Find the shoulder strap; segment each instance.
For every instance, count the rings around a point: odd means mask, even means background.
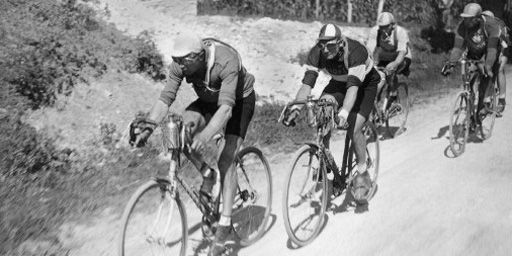
[[[343,45],[344,54],[343,52],[344,64],[345,67],[348,71],[348,56],[349,52],[348,47],[348,41],[346,37],[342,35],[341,34],[341,40],[344,42]]]
[[[207,67],[205,78],[205,83],[208,85],[210,81],[211,71],[215,62],[215,54],[216,46],[220,44],[226,46],[231,50],[235,52],[239,61],[239,72],[242,68],[242,65],[241,58],[237,50],[233,47],[232,46],[217,39],[213,38],[209,37],[211,38],[204,38],[203,41],[204,46],[206,51]]]

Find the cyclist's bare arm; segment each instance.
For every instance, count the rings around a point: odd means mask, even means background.
[[[307,99],[307,98],[311,93],[312,89],[315,85],[318,75],[319,70],[315,67],[308,65],[308,70],[306,71],[302,80],[302,84],[300,88],[297,92],[295,99],[295,101],[303,101]],[[294,108],[302,109],[302,105],[295,105]]]
[[[232,106],[226,104],[222,104],[217,110],[205,128],[204,128],[202,132],[206,138],[207,140],[211,140],[215,134],[219,133],[223,127],[227,124],[232,115]]]
[[[157,100],[150,111],[148,118],[158,123],[160,123],[168,112],[170,106],[167,105],[167,104],[160,100]]]

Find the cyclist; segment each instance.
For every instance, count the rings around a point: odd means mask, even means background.
[[[477,109],[482,117],[487,113],[488,109],[484,108],[484,97],[488,89],[496,79],[495,75],[499,69],[498,57],[501,49],[500,40],[500,28],[496,19],[491,17],[483,16],[481,6],[476,3],[470,3],[465,6],[462,14],[459,15],[463,18],[456,31],[455,43],[450,55],[449,61],[445,65],[443,75],[447,75],[452,72],[455,62],[461,57],[464,49],[467,49],[467,58],[474,60],[484,60],[483,70],[484,76],[479,86],[479,96]]]
[[[365,199],[371,187],[371,178],[367,170],[366,155],[366,139],[362,132],[363,125],[368,118],[377,93],[377,85],[382,78],[373,66],[373,61],[370,54],[365,46],[357,41],[343,36],[340,29],[337,25],[330,23],[322,26],[316,43],[309,52],[306,64],[308,68],[304,75],[301,86],[296,95],[296,100],[305,100],[315,85],[319,70],[327,72],[332,78],[323,91],[321,98],[337,103],[338,107],[339,126],[348,128],[347,136],[352,139],[355,145],[355,152],[357,160],[357,176],[354,181],[353,192],[357,203],[366,203]],[[288,125],[298,116],[301,106],[293,107],[289,114],[284,120],[284,124]],[[326,147],[329,147],[330,134],[324,137]]]
[[[175,39],[172,54],[173,61],[170,65],[169,81],[163,89],[159,98],[151,109],[146,126],[141,129],[146,131],[137,135],[141,137],[142,144],[146,141],[155,127],[156,123],[160,122],[167,113],[176,96],[183,79],[192,84],[198,98],[187,107],[183,115],[184,125],[189,125],[193,134],[192,151],[197,153],[190,154],[194,164],[198,169],[203,171],[203,183],[200,190],[203,197],[211,197],[212,185],[215,179],[213,172],[202,160],[199,153],[204,149],[206,143],[216,134],[224,129],[225,135],[225,144],[218,161],[218,166],[223,186],[223,208],[214,240],[209,250],[209,255],[219,255],[224,252],[226,239],[231,232],[231,224],[232,206],[237,185],[237,179],[233,163],[235,155],[238,151],[245,137],[248,127],[253,115],[255,104],[255,93],[253,87],[255,79],[253,75],[248,72],[242,64],[239,53],[232,47],[227,44],[212,38],[202,39],[192,33],[187,32],[180,35]]]
[[[394,74],[401,74],[408,76],[410,72],[409,68],[411,63],[412,54],[409,45],[409,37],[407,32],[403,27],[396,24],[394,17],[390,12],[382,12],[377,19],[377,25],[371,28],[367,42],[367,46],[373,55],[375,65],[379,67],[385,67],[385,72],[387,76]],[[396,99],[398,93],[397,90],[397,79],[396,75],[392,75],[393,78],[388,88],[391,99]],[[383,80],[379,85],[378,89],[379,93],[385,81]]]
[[[506,83],[505,66],[508,61],[508,56],[512,47],[512,43],[510,39],[510,35],[507,27],[505,23],[500,19],[494,16],[493,12],[487,10],[482,12],[482,15],[495,18],[498,22],[500,26],[501,34],[500,40],[502,48],[500,55],[499,62],[500,63],[499,70],[497,76],[497,81],[500,92],[498,103],[498,110],[501,114],[503,112],[506,104],[505,98],[506,92]]]

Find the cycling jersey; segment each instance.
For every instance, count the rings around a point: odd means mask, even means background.
[[[345,38],[346,43],[341,54],[337,57],[333,59],[327,59],[322,53],[322,49],[320,45],[315,45],[310,51],[307,58],[306,65],[317,68],[326,72],[331,75],[332,79],[338,81],[346,81],[346,87],[355,86],[368,86],[362,83],[373,68],[373,63],[366,47],[357,41],[349,38]],[[317,77],[315,77],[310,86],[314,86]],[[312,72],[310,69],[306,72]]]
[[[179,65],[175,62],[171,63],[168,82],[162,91],[160,96],[160,100],[170,106],[175,98],[182,81],[184,77],[187,82],[192,84],[195,91],[201,101],[212,103],[219,105],[225,104],[234,107],[236,99],[237,101],[249,96],[253,92],[254,76],[248,72],[242,64],[239,54],[235,49],[219,40],[209,38],[203,40],[205,52],[205,64],[203,68],[191,75],[185,77]]]
[[[469,29],[465,27],[463,21],[458,26],[456,31],[454,47],[456,49],[462,49],[467,48],[468,52],[467,56],[471,59],[480,59],[486,55],[488,64],[492,66],[495,60],[496,56],[492,56],[499,52],[498,50],[500,46],[499,43],[501,30],[497,21],[495,18],[482,16],[482,19],[479,25],[474,29]],[[455,61],[461,56],[452,56],[451,61]],[[491,51],[491,55],[487,54]]]
[[[405,58],[412,59],[412,52],[409,45],[410,41],[406,29],[398,25],[396,25],[395,29],[392,30],[391,34],[388,35],[380,30],[378,25],[371,28],[367,42],[368,47],[372,54],[373,54],[378,46],[381,50],[382,49],[379,53],[378,59],[384,61],[394,61],[399,51],[406,52]]]

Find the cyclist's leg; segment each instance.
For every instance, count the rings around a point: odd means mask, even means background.
[[[498,102],[499,104],[499,111],[501,112],[504,110],[506,102],[505,100],[506,96],[506,81],[505,66],[508,61],[508,57],[503,53],[500,57],[500,65],[498,73],[498,79],[497,81],[500,93]]]
[[[496,61],[492,67],[493,77],[491,77],[487,76],[482,78],[480,83],[478,87],[479,93],[477,109],[478,113],[482,111],[486,112],[488,110],[484,108],[485,99],[489,97],[493,92],[494,94],[493,87],[493,83],[495,83],[497,79],[499,70],[499,63],[497,59]],[[481,113],[484,114],[486,113]]]
[[[328,100],[328,101],[337,103],[339,109],[343,103],[344,98],[346,93],[346,84],[347,83],[338,81],[331,79],[328,84],[324,89],[322,93],[320,98]],[[326,148],[329,148],[330,144],[331,133],[329,130],[329,133],[324,136],[324,138],[323,142]]]
[[[387,78],[385,73],[379,71],[380,77],[381,75],[381,80],[378,85],[377,90],[377,99],[380,100],[382,96],[383,88],[386,83]],[[390,61],[379,61],[377,65],[377,67],[386,67],[386,65],[390,63]],[[387,90],[390,88],[386,88]]]
[[[248,127],[254,113],[255,101],[255,94],[254,92],[245,98],[236,102],[235,106],[233,107],[231,117],[226,126],[225,144],[220,155],[218,164],[221,175],[221,181],[223,185],[223,208],[221,213],[221,217],[219,221],[219,227],[217,230],[214,243],[210,250],[222,250],[225,242],[231,230],[231,225],[232,207],[237,186],[236,166],[234,164],[234,159],[242,144],[247,132]]]
[[[331,79],[328,85],[324,89],[320,98],[328,100],[328,101],[337,103],[339,109],[343,103],[344,98],[346,93],[346,83],[338,81]],[[343,189],[344,183],[341,182],[345,180],[345,173],[333,172],[334,176],[334,181],[335,186],[334,187],[335,191],[334,194],[340,194]],[[324,135],[322,142],[327,149],[329,149],[330,145],[331,131]]]
[[[347,134],[351,136],[354,146],[354,150],[356,155],[358,176],[355,178],[353,190],[355,199],[359,203],[363,203],[371,187],[371,177],[367,171],[366,138],[362,130],[364,124],[368,118],[372,108],[377,92],[377,85],[379,81],[379,76],[376,70],[372,70],[367,76],[359,89],[356,101],[354,107],[349,115],[349,130]]]
[[[210,104],[203,102],[198,99],[190,104],[185,110],[183,116],[183,124],[189,126],[191,130],[191,135],[193,136],[199,133],[205,127],[212,115],[210,109],[217,106],[208,106],[212,104]],[[205,166],[202,156],[196,152],[188,153],[190,152],[184,152],[197,169],[201,171]]]
[[[353,108],[349,116],[349,130],[348,134],[352,137],[355,145],[355,152],[358,164],[358,170],[365,171],[366,169],[366,139],[362,132],[362,127],[369,116],[373,106],[373,102],[377,93],[377,84],[379,83],[380,77],[374,69],[366,77],[358,91],[358,95]]]

